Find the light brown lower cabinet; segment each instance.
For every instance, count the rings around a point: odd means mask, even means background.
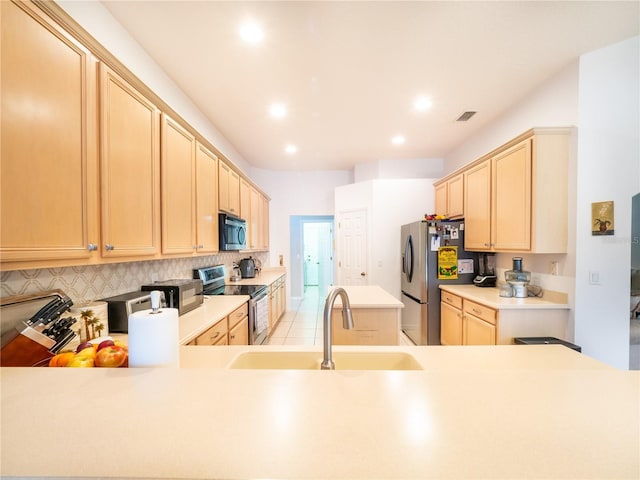
[[[352,315],[354,324],[354,328],[349,330],[343,327],[342,308],[337,307],[333,309],[331,318],[332,326],[332,342],[336,345],[398,345],[398,338],[400,327],[400,310],[396,308],[352,308]]]
[[[248,304],[245,303],[226,317],[220,320],[193,340],[188,343],[188,345],[210,346],[229,345],[248,345]]]
[[[463,337],[462,341],[463,345],[495,345],[497,342],[497,323],[498,311],[463,298],[463,325],[462,329]]]
[[[495,345],[497,341],[497,325],[498,311],[476,303],[447,292],[441,292],[441,345]]]

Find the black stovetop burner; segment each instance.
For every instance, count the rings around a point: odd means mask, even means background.
[[[266,290],[266,285],[226,285],[211,289],[205,289],[202,294],[209,295],[247,295],[253,298],[264,290]]]
[[[203,295],[247,295],[253,298],[264,294],[267,289],[267,285],[249,285],[245,284],[237,285],[225,285],[225,269],[224,265],[215,265],[217,266],[206,267],[192,270],[194,278],[203,280]]]

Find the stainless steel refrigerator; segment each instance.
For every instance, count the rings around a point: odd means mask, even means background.
[[[421,221],[401,226],[402,270],[401,286],[403,307],[401,317],[402,331],[417,345],[440,345],[440,284],[472,284],[478,266],[477,253],[464,251],[464,221]],[[457,250],[457,257],[446,255]],[[449,246],[457,247],[457,249],[440,249]],[[439,251],[441,267],[439,279]]]

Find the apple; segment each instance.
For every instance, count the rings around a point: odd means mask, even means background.
[[[69,367],[74,367],[87,368],[94,367],[95,362],[93,356],[89,356],[77,354],[69,361],[66,366]]]
[[[81,342],[76,349],[76,353],[78,353],[85,349],[90,347],[93,348],[93,344],[90,342]]]
[[[100,342],[97,349],[98,351],[106,347],[110,346],[114,346],[115,344],[113,340],[108,339],[101,342]]]
[[[113,345],[112,346],[108,346],[98,350],[95,360],[95,365],[99,367],[119,367],[126,362],[128,356],[127,352],[124,348]]]

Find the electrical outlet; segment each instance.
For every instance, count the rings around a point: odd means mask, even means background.
[[[154,283],[158,281],[158,273],[155,272],[151,274],[151,283]]]
[[[589,271],[589,283],[593,285],[600,285],[601,282],[600,277],[600,272],[598,271]]]
[[[558,262],[556,261],[552,261],[551,264],[551,275],[557,276],[558,274]]]

